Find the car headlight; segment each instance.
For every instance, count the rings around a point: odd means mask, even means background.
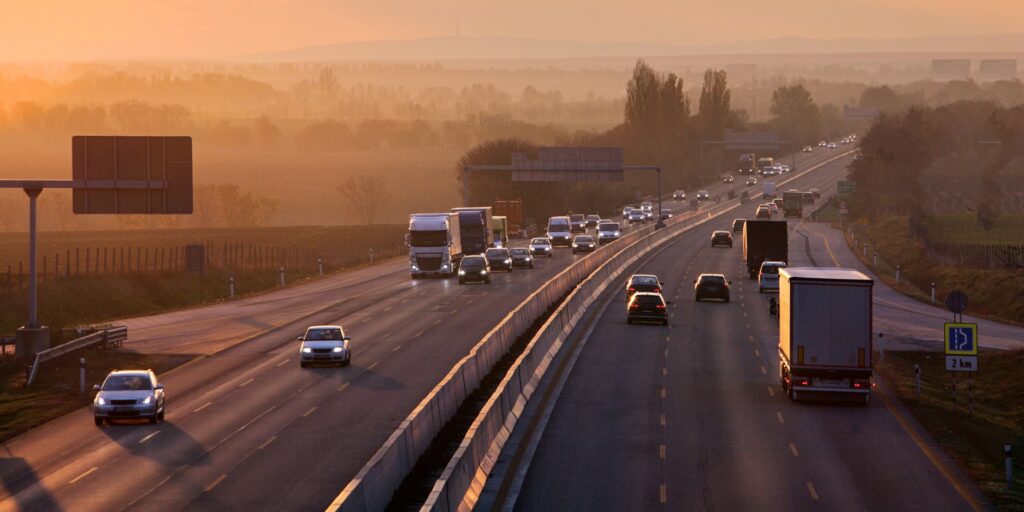
[[[412,271],[416,271],[418,272],[420,270],[418,266],[419,265],[413,264],[411,265],[411,269]]]
[[[142,404],[147,405],[152,403],[153,396],[151,395],[149,395],[141,402]]]
[[[96,404],[99,405],[106,405],[106,402],[104,398],[98,396],[96,399]]]
[[[450,269],[450,265],[448,264],[443,264],[441,268],[446,271]]]
[[[578,247],[576,243],[573,243],[572,246],[573,248],[577,248]]]
[[[337,353],[343,352],[344,348],[339,346],[340,347],[334,347],[332,351],[332,352]]]
[[[459,270],[458,273],[461,276],[465,275],[467,273],[463,270]]]
[[[513,261],[510,258],[509,259],[505,259],[504,262],[505,264],[509,264]]]
[[[485,275],[487,274],[487,270],[481,270],[480,273],[481,275]]]
[[[615,231],[612,236],[616,236],[616,237],[620,236],[620,232],[619,231]]]
[[[526,261],[532,261],[532,257],[528,257],[527,256]]]
[[[303,353],[312,353],[312,349],[309,347],[303,347],[302,350]]]

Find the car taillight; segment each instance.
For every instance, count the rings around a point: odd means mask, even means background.
[[[654,293],[661,293],[661,289],[656,287],[654,290]]]
[[[631,309],[637,309],[639,308],[639,304],[637,303],[633,303],[628,307]]]
[[[629,293],[630,292],[634,292],[636,291],[635,287],[632,287],[632,286],[628,288]]]
[[[795,385],[804,386],[809,386],[810,384],[810,379],[804,378],[794,379],[794,383]]]
[[[654,307],[656,307],[656,309],[665,309],[666,307],[666,306],[662,304],[658,304]]]
[[[870,380],[852,380],[852,387],[856,389],[866,389],[870,388]]]

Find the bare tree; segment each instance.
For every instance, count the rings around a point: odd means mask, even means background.
[[[385,211],[390,194],[383,178],[377,175],[347,176],[337,188],[338,192],[345,198],[346,206],[366,225],[371,225],[379,223],[381,213]]]

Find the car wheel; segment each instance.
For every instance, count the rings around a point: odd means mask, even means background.
[[[489,278],[485,280],[485,284],[491,284],[491,279]]]
[[[730,302],[730,298],[729,297],[725,297],[724,300],[727,304],[728,303]]]
[[[157,417],[158,421],[163,422],[165,417],[165,409],[163,409],[158,413]]]
[[[628,317],[627,318],[627,324],[633,324],[633,319],[632,319]]]
[[[148,422],[151,424],[155,424],[158,422],[158,418],[157,413],[155,413],[150,417],[148,418]]]
[[[531,266],[530,264],[529,269],[534,269],[534,266],[531,262]]]
[[[96,426],[102,426],[104,423],[104,419],[100,417],[96,416],[98,417],[94,417],[94,421]]]
[[[460,285],[464,285],[465,283],[466,282],[462,279],[459,279],[458,284]]]
[[[300,367],[302,368],[306,368],[308,367],[308,363],[300,361]]]

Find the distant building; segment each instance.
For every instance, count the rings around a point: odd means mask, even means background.
[[[978,77],[982,79],[998,80],[1001,79],[1011,80],[1017,78],[1017,59],[984,59],[979,62]]]
[[[933,59],[931,62],[931,76],[936,79],[965,79],[970,77],[971,72],[970,59]]]

